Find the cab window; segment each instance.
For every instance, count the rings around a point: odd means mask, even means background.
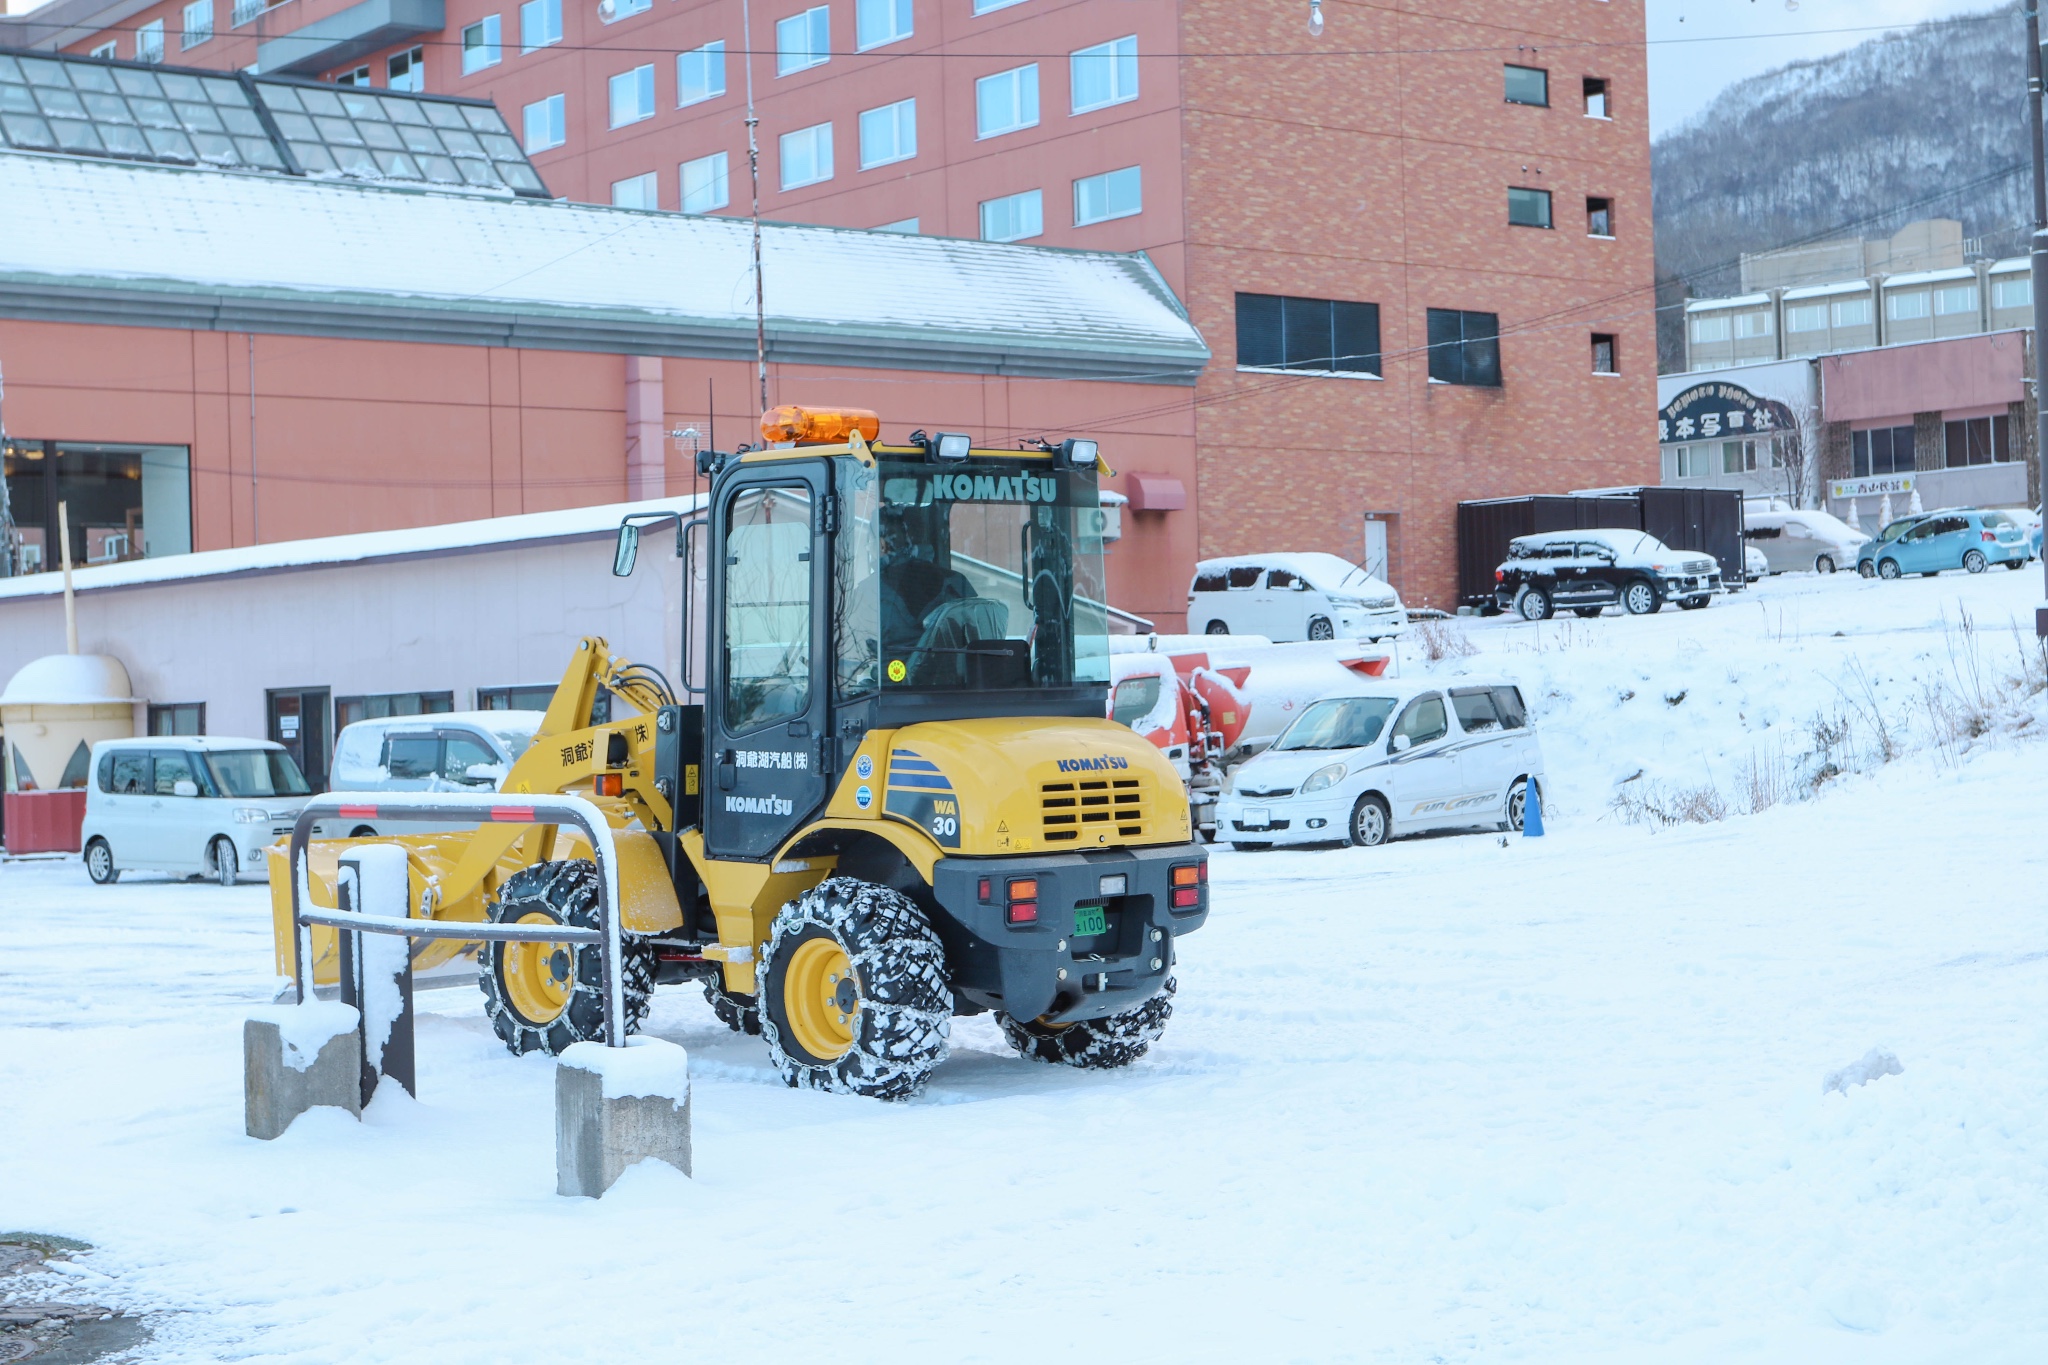
[[[773,486],[745,488],[735,493],[728,507],[724,605],[725,728],[736,734],[805,715],[809,711],[811,680],[811,506],[807,488]]]
[[[435,776],[440,767],[440,740],[435,734],[394,734],[387,738],[383,765],[392,779],[409,780],[429,779]]]
[[[1129,678],[1118,684],[1114,693],[1112,719],[1119,725],[1129,726],[1149,715],[1157,704],[1161,690],[1161,680],[1157,675]]]
[[[1419,746],[1443,738],[1448,732],[1448,720],[1443,698],[1433,693],[1413,700],[1397,721],[1394,732],[1396,736],[1405,735],[1412,746]]]
[[[501,774],[500,759],[480,740],[467,734],[452,733],[445,735],[445,749],[440,774],[447,780],[461,784],[489,784]],[[472,767],[488,769],[488,771],[472,775]]]
[[[1273,569],[1267,576],[1266,586],[1270,589],[1293,589],[1299,581],[1296,575],[1289,571],[1282,569]]]

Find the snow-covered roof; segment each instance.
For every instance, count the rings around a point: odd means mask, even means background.
[[[2022,273],[2031,271],[2031,262],[2028,257],[2002,259],[1992,263],[1988,271],[1993,274]]]
[[[1783,297],[1787,303],[1801,300],[1853,294],[1867,294],[1870,290],[1869,281],[1858,279],[1786,290]]]
[[[1336,555],[1323,552],[1275,552],[1201,560],[1197,566],[1197,572],[1240,567],[1276,568],[1290,572],[1325,590],[1341,587],[1358,590],[1377,588],[1391,591],[1382,581],[1370,575],[1361,567]]]
[[[1888,277],[1884,282],[1886,289],[1975,279],[1975,269],[1967,266],[1939,270],[1905,273]]]
[[[755,346],[750,228],[743,219],[268,176],[0,151],[0,202],[36,205],[0,232],[0,314],[67,320],[752,360]],[[1146,255],[1050,248],[821,226],[762,225],[769,360],[776,361],[1191,384],[1210,352]]]
[[[1691,300],[1687,302],[1685,312],[1690,313],[1704,311],[1764,306],[1771,302],[1768,293],[1754,293],[1740,296]]]
[[[128,561],[74,570],[75,591],[84,592],[153,583],[479,550],[508,545],[612,534],[628,513],[689,512],[703,505],[700,495],[524,514],[398,530],[349,534]],[[62,593],[62,575],[45,572],[0,580],[0,599]]]
[[[134,702],[131,680],[124,665],[113,656],[58,654],[35,659],[17,671],[0,694],[0,705],[83,705]]]

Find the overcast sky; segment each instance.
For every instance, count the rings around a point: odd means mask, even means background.
[[[1814,58],[1850,47],[1877,35],[1888,26],[1906,27],[1927,19],[1996,9],[1992,0],[1795,0],[1647,0],[1651,124],[1654,137],[1687,120],[1730,83],[1795,61]],[[2012,19],[2014,45],[2022,45],[2019,18]]]

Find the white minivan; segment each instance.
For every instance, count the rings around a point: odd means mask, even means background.
[[[1187,622],[1191,633],[1261,635],[1274,642],[1360,638],[1372,640],[1398,635],[1408,623],[1405,609],[1394,589],[1362,568],[1330,553],[1295,552],[1240,556],[1199,561],[1191,584]]]
[[[1459,677],[1389,681],[1364,695],[1325,698],[1310,704],[1270,747],[1235,770],[1217,807],[1216,834],[1240,849],[1331,842],[1373,847],[1397,836],[1431,830],[1465,828],[1520,830],[1531,788],[1542,798],[1543,758],[1519,688],[1503,679]]]
[[[112,884],[125,869],[211,875],[224,886],[233,885],[240,870],[264,874],[264,847],[288,834],[311,793],[296,763],[279,743],[218,737],[154,737],[102,741],[92,747],[92,771],[82,829],[84,863],[94,883]]]
[[[1761,551],[1771,573],[1798,571],[1829,573],[1856,566],[1860,550],[1869,538],[1828,512],[1812,509],[1746,511],[1744,537],[1748,547]]]

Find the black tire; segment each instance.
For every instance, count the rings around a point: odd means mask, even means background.
[[[1368,792],[1355,803],[1346,831],[1347,844],[1354,847],[1374,847],[1383,845],[1391,840],[1391,823],[1389,807],[1383,798]]]
[[[1924,571],[1919,575],[1925,578],[1935,578],[1939,576],[1939,571]]]
[[[1971,574],[1982,574],[1989,566],[1988,559],[1980,550],[1972,549],[1966,552],[1962,559],[1962,569]]]
[[[1522,618],[1532,622],[1550,619],[1556,610],[1550,594],[1541,588],[1532,585],[1523,587],[1515,599],[1515,609]]]
[[[2018,570],[2024,568],[2028,561],[2024,560],[2006,560],[2005,567],[2009,570]]]
[[[1260,852],[1269,850],[1274,846],[1269,842],[1259,842],[1231,841],[1230,846],[1235,852]]]
[[[1060,1026],[1018,1020],[1006,1014],[997,1014],[997,1022],[1007,1042],[1024,1058],[1041,1063],[1072,1066],[1087,1069],[1111,1069],[1127,1066],[1142,1057],[1160,1036],[1172,1013],[1172,1001],[1177,989],[1176,981],[1169,975],[1161,992],[1139,1005],[1116,1014]]]
[[[508,981],[508,968],[516,969],[524,960],[518,949],[536,953],[541,945],[487,943],[479,956],[479,982],[494,1031],[515,1056],[537,1051],[556,1056],[574,1043],[604,1039],[604,981],[602,944],[558,944],[543,958],[555,982],[567,987],[566,999],[552,1016],[539,1009],[522,1013],[517,990]],[[521,870],[506,881],[487,911],[493,923],[516,923],[536,914],[577,929],[602,927],[599,876],[594,862],[579,859],[540,863]],[[655,950],[622,935],[621,958],[624,1033],[636,1033],[648,1012],[653,981]]]
[[[82,857],[90,879],[97,885],[110,885],[118,881],[121,870],[115,865],[110,847],[103,838],[95,837],[88,844]]]
[[[1858,572],[1861,577],[1868,579],[1876,578],[1876,570],[1874,562],[1869,560],[1860,560],[1858,564]]]
[[[702,982],[704,995],[718,1019],[734,1032],[758,1037],[762,1033],[758,997],[734,993],[725,988],[721,979],[707,976]]]
[[[1655,614],[1663,605],[1661,596],[1655,584],[1645,578],[1635,578],[1624,585],[1622,592],[1622,606],[1629,615],[1642,615]]]
[[[1572,609],[1575,615],[1582,619],[1593,619],[1599,617],[1605,608],[1597,606],[1581,606]]]
[[[1500,826],[1503,832],[1518,833],[1524,828],[1529,785],[1526,778],[1519,778],[1511,785],[1507,798],[1504,813],[1505,817]]]
[[[208,846],[207,864],[215,880],[222,887],[231,887],[236,884],[238,855],[231,840],[224,836],[217,836]]]
[[[359,825],[352,829],[348,837],[352,839],[375,837],[376,831],[372,827],[365,825]]]
[[[952,1000],[942,944],[920,907],[900,891],[847,877],[831,877],[784,906],[777,914],[760,962],[762,1033],[778,1070],[790,1086],[894,1100],[916,1096],[948,1053]],[[804,1046],[802,1023],[816,1007],[792,997],[809,963],[832,960],[835,953],[847,965],[834,997],[849,1039],[835,1057]]]
[[[1707,607],[1712,599],[1707,594],[1681,599],[1679,603],[1682,610],[1698,610]]]
[[[1308,622],[1307,639],[1314,641],[1327,641],[1335,638],[1333,625],[1327,617],[1315,616]]]
[[[1815,559],[1815,571],[1820,574],[1831,574],[1836,572],[1837,567],[1832,555],[1822,554]]]
[[[1207,623],[1205,633],[1211,635],[1226,635],[1230,633],[1227,623],[1220,620],[1212,620]]]
[[[1878,562],[1876,568],[1877,577],[1889,581],[1899,580],[1904,574],[1896,559],[1885,559]]]

